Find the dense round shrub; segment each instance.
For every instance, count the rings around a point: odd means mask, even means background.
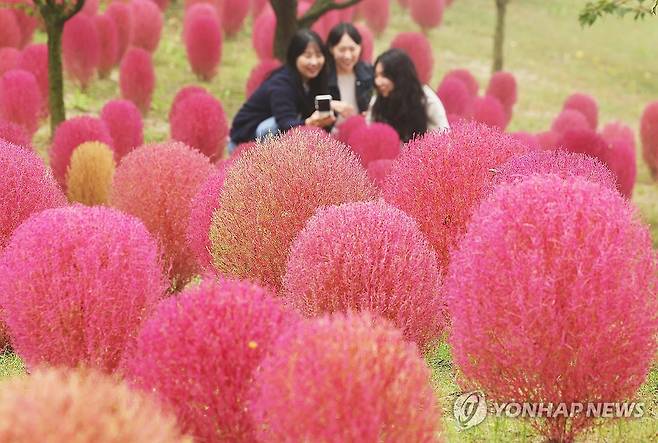
[[[252,34],[252,45],[258,56],[261,60],[274,58],[273,49],[276,25],[276,17],[271,8],[267,8],[254,20]]]
[[[465,83],[455,76],[444,77],[438,88],[437,93],[448,115],[454,115],[466,118],[472,117],[474,99]]]
[[[601,132],[601,136],[608,142],[615,140],[622,140],[630,144],[635,148],[636,145],[635,141],[635,137],[633,129],[627,125],[619,121],[607,123],[602,129]]]
[[[596,130],[598,123],[598,105],[595,99],[588,95],[580,93],[575,93],[568,97],[563,104],[563,110],[572,109],[582,113],[586,118],[590,129]]]
[[[184,29],[183,33],[188,61],[193,72],[202,80],[209,81],[215,76],[219,64],[221,60],[222,48],[222,33],[220,27],[220,21],[214,8],[207,4],[196,4],[187,10],[184,22]],[[210,8],[209,12],[202,11]],[[241,2],[247,5],[249,3]]]
[[[251,6],[252,4],[251,13],[253,18],[254,18],[258,17],[260,13],[264,10],[269,3],[269,1],[267,0],[251,0]]]
[[[361,23],[356,23],[355,26],[359,32],[362,37],[361,50],[361,59],[366,62],[371,63],[373,62],[374,46],[374,37],[372,31],[365,24]]]
[[[515,77],[512,73],[501,71],[499,71],[494,73],[490,79],[486,92],[486,95],[492,96],[498,99],[503,106],[507,117],[507,125],[512,118],[513,108],[517,101],[517,85]]]
[[[40,114],[42,105],[39,87],[35,78],[31,73],[20,69],[16,69],[5,72],[0,79],[0,119],[18,124],[23,127],[30,136],[34,134],[38,128]]]
[[[545,131],[537,134],[537,138],[540,148],[546,150],[559,148],[559,143],[561,138],[561,134],[553,131]]]
[[[99,41],[99,55],[98,71],[101,78],[107,77],[118,60],[118,39],[116,26],[114,20],[108,15],[98,15],[93,17],[93,21],[98,33]]]
[[[150,0],[132,0],[131,4],[133,21],[133,37],[131,42],[133,46],[141,48],[152,54],[157,48],[160,40],[163,24],[163,15],[156,3]]]
[[[605,151],[607,147],[605,140],[598,134],[594,131],[587,128],[580,129],[571,129],[564,132],[561,136],[557,144],[559,146],[567,151],[586,154],[604,161],[605,155]]]
[[[9,47],[18,48],[22,41],[22,33],[13,11],[7,8],[2,8],[0,11],[0,47]]]
[[[274,288],[280,287],[288,249],[296,236],[319,206],[375,199],[377,192],[358,160],[344,145],[319,132],[294,129],[283,135],[271,138],[249,149],[241,155],[228,171],[222,194],[220,208],[214,213],[210,234],[214,266],[219,273],[251,279]],[[249,196],[250,201],[248,205],[243,204],[245,196]]]
[[[99,4],[100,0],[85,0],[84,4],[80,12],[90,17],[93,17],[97,15],[99,7]]]
[[[227,119],[221,103],[209,94],[194,94],[178,103],[170,121],[171,133],[171,138],[182,142],[196,149],[211,158],[218,157],[223,157],[224,149],[228,138],[229,128]]]
[[[553,121],[551,127],[551,131],[560,135],[563,135],[567,130],[584,129],[589,129],[589,125],[585,116],[578,111],[572,109],[568,109],[560,112]]]
[[[37,18],[29,14],[24,10],[15,6],[12,12],[14,13],[15,19],[21,32],[21,41],[18,48],[23,48],[31,42],[35,31],[38,25]],[[33,7],[33,3],[32,0],[9,0],[4,3],[8,3],[16,5],[20,5],[23,7]]]
[[[270,74],[274,70],[281,66],[281,64],[278,60],[272,59],[262,59],[251,71],[246,84],[246,97],[250,97]]]
[[[0,440],[7,442],[36,443],[47,441],[51,443],[112,443],[116,442],[131,443],[151,442],[168,443],[190,442],[181,433],[173,415],[164,411],[152,398],[132,391],[126,384],[92,370],[84,369],[69,370],[40,368],[28,377],[15,377],[3,382],[0,388]]]
[[[133,11],[129,3],[113,2],[107,6],[105,14],[113,19],[117,33],[117,58],[116,62],[119,62],[132,42],[134,30]]]
[[[101,44],[97,25],[92,17],[85,14],[77,14],[65,23],[62,39],[62,55],[64,67],[69,76],[79,84],[84,90],[89,86],[95,75],[101,59]]]
[[[287,262],[282,293],[289,303],[305,316],[313,317],[328,313],[366,310],[386,318],[402,331],[405,339],[415,342],[422,351],[428,350],[440,336],[444,326],[443,304],[436,255],[413,219],[400,210],[382,201],[349,203],[318,209],[292,244]]]
[[[268,353],[274,340],[297,321],[295,314],[284,308],[270,292],[250,283],[223,279],[218,282],[205,281],[199,286],[188,288],[178,296],[163,301],[145,324],[139,336],[134,357],[127,361],[127,376],[139,387],[149,392],[154,392],[168,406],[175,411],[183,429],[200,441],[208,442],[243,441],[254,441],[254,425],[246,411],[246,397],[253,380],[253,373]]]
[[[440,270],[445,273],[449,259],[449,252],[458,242],[465,231],[472,212],[491,189],[493,176],[489,170],[503,163],[510,157],[527,152],[528,148],[516,139],[494,128],[473,122],[460,122],[453,126],[449,132],[433,132],[409,143],[391,169],[383,188],[384,198],[417,220],[422,230],[436,251]]]
[[[4,140],[24,148],[32,149],[31,141],[31,137],[27,133],[23,127],[14,123],[2,120],[0,120],[0,139]]]
[[[96,141],[103,143],[109,146],[113,146],[112,139],[107,127],[103,121],[97,118],[86,116],[81,116],[72,118],[60,124],[55,133],[49,154],[50,158],[50,163],[55,177],[64,189],[66,185],[66,172],[68,168],[72,154],[76,147],[85,142]]]
[[[356,7],[359,15],[366,21],[368,28],[374,32],[374,34],[381,35],[388,25],[390,10],[389,0],[361,0]]]
[[[149,110],[155,85],[156,78],[151,55],[143,49],[134,47],[129,49],[123,57],[120,67],[120,77],[119,81],[122,97],[131,101],[139,108],[142,114],[146,114]],[[140,2],[146,2],[151,0],[140,0]]]
[[[109,200],[109,192],[116,166],[113,156],[113,152],[109,146],[99,142],[85,142],[76,148],[73,152],[67,172],[66,181],[67,196],[69,201],[81,203],[90,206],[107,204]]]
[[[640,137],[642,145],[643,158],[647,165],[654,179],[658,179],[658,100],[648,104],[645,108],[641,117],[640,128]]]
[[[474,99],[478,94],[479,89],[479,85],[475,77],[466,69],[454,69],[445,74],[444,79],[449,78],[455,78],[463,82],[469,92]]]
[[[13,47],[0,47],[0,76],[6,72],[13,69],[19,68],[19,63],[21,56],[21,51]]]
[[[483,123],[489,126],[496,127],[502,130],[505,129],[509,120],[506,112],[503,106],[498,99],[492,96],[486,95],[484,96],[475,98],[473,105],[473,119],[477,122]]]
[[[160,10],[164,13],[167,9],[169,5],[169,0],[150,0],[157,4]]]
[[[49,113],[48,104],[49,102],[48,51],[46,44],[30,44],[23,49],[19,62],[18,67],[32,73],[37,81],[41,97],[42,107],[42,113],[45,117]]]
[[[241,0],[224,0],[222,19],[222,26],[225,33],[230,36],[236,34],[242,27],[245,19],[249,12],[250,5],[249,1]]]
[[[446,288],[452,321],[451,342],[455,360],[467,381],[483,389],[489,397],[504,401],[526,401],[535,403],[613,402],[631,398],[643,382],[655,356],[658,319],[656,253],[652,250],[650,234],[631,205],[616,192],[579,177],[565,179],[552,175],[542,175],[500,187],[481,205],[473,217],[468,232],[452,257]],[[533,423],[550,441],[573,441],[573,436],[589,424],[591,419],[581,414],[571,418],[559,417]]]
[[[114,209],[78,205],[46,210],[33,216],[17,228],[0,258],[0,304],[4,308],[13,346],[29,367],[45,364],[73,367],[84,365],[111,372],[116,369],[125,351],[133,344],[143,320],[163,293],[165,287],[156,243],[140,221]]]
[[[376,160],[369,163],[367,167],[367,172],[370,179],[380,188],[382,187],[388,174],[390,171],[394,162],[393,160],[387,159],[383,159],[381,160]]]
[[[409,11],[412,19],[416,23],[424,30],[426,30],[440,26],[443,16],[444,6],[444,0],[408,0]]]
[[[437,441],[441,421],[440,412],[434,392],[429,383],[430,373],[414,345],[403,340],[401,333],[386,322],[367,315],[347,314],[301,322],[278,340],[271,354],[265,358],[256,377],[249,407],[255,422],[264,424],[258,429],[260,441],[289,441],[430,442]]]
[[[173,100],[168,117],[170,122],[176,111],[178,104],[187,98],[193,95],[200,94],[209,94],[205,88],[198,86],[193,85],[189,85],[181,88],[176,94]]]
[[[432,75],[434,63],[434,58],[432,48],[430,43],[426,36],[421,33],[415,32],[403,32],[396,35],[391,43],[391,47],[400,49],[407,53],[412,60],[416,68],[420,82],[425,85],[430,82]]]
[[[118,99],[109,101],[103,107],[101,113],[101,118],[106,125],[113,141],[114,155],[117,163],[128,153],[133,149],[143,144],[143,123],[141,114],[139,110],[132,101]]]
[[[630,199],[632,196],[637,174],[636,157],[636,151],[633,132],[629,127],[619,123],[612,123],[605,126],[601,134],[606,144],[606,148],[603,150],[602,159],[616,176],[617,188],[622,195]]]
[[[110,200],[114,206],[141,219],[152,234],[160,243],[163,250],[166,268],[175,289],[188,281],[196,272],[198,268],[194,254],[186,245],[186,234],[189,218],[191,201],[210,173],[212,168],[206,156],[180,142],[168,142],[168,143],[145,145],[134,150],[123,158],[115,173]]]
[[[396,130],[387,124],[383,123],[372,123],[356,129],[349,137],[348,144],[359,158],[363,166],[366,167],[373,161],[383,159],[394,159],[399,155],[401,142],[398,134]]]
[[[542,148],[538,135],[527,132],[521,131],[517,131],[509,134],[516,138],[530,148],[534,150],[541,150]]]
[[[347,144],[350,136],[357,130],[367,125],[364,115],[357,114],[346,119],[341,123],[337,127],[337,132],[334,134],[335,138],[343,143]]]

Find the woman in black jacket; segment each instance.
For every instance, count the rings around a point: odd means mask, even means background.
[[[332,126],[336,118],[332,116],[321,118],[315,110],[315,96],[328,94],[327,78],[328,76],[326,62],[328,55],[325,45],[316,33],[307,29],[302,29],[293,36],[287,51],[286,64],[272,73],[251,96],[238,112],[233,121],[230,134],[229,153],[239,144],[261,138],[271,133],[284,132],[295,126],[308,125],[326,128]]]

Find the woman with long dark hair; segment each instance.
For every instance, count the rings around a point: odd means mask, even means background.
[[[400,49],[389,49],[380,55],[375,62],[375,81],[376,94],[371,101],[366,120],[389,124],[397,131],[402,141],[407,142],[416,136],[432,130],[443,130],[449,128],[446,112],[439,98],[429,86],[420,84],[414,64],[408,55]]]
[[[233,121],[230,135],[229,152],[233,150],[237,144],[261,138],[271,133],[284,132],[295,126],[308,125],[326,128],[331,126],[335,121],[335,116],[322,117],[315,109],[315,95],[328,95],[327,70],[326,61],[330,55],[321,39],[313,30],[301,29],[294,35],[288,47],[285,65],[273,72],[249,98],[238,112]]]

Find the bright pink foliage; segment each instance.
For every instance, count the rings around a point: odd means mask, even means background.
[[[475,98],[473,105],[473,119],[477,122],[483,123],[489,126],[496,127],[502,130],[505,129],[509,120],[505,109],[499,100],[492,96],[487,95]]]
[[[132,0],[133,34],[132,45],[136,47],[142,48],[151,53],[156,50],[160,40],[163,24],[163,15],[157,4],[150,0]]]
[[[119,62],[132,42],[134,30],[133,11],[129,4],[118,2],[112,2],[107,8],[105,13],[113,19],[117,33],[117,58],[116,62]]]
[[[571,129],[563,133],[557,144],[559,146],[564,149],[572,152],[583,153],[604,161],[605,157],[604,152],[607,147],[605,140],[598,134],[594,131],[589,129]]]
[[[356,23],[355,26],[359,32],[362,38],[361,49],[361,59],[366,62],[371,63],[373,62],[374,44],[374,37],[372,31],[365,24],[361,23]]]
[[[84,365],[111,372],[116,369],[125,350],[131,346],[137,336],[141,323],[164,292],[165,286],[156,243],[141,222],[114,209],[79,205],[46,210],[32,217],[17,229],[0,259],[0,303],[4,308],[13,346],[29,367],[44,364],[72,367]]]
[[[13,11],[3,7],[0,11],[0,47],[10,47],[17,48],[21,45],[22,39],[22,33]]]
[[[267,8],[254,20],[252,34],[252,44],[258,56],[261,60],[274,58],[273,52],[276,24],[276,16],[271,8]]]
[[[178,104],[189,97],[193,95],[200,94],[209,94],[205,88],[198,86],[192,85],[181,87],[176,94],[172,102],[169,113],[168,118],[171,122],[172,117],[176,112]]]
[[[448,115],[454,115],[466,118],[471,118],[473,111],[474,97],[472,96],[464,82],[455,76],[445,76],[438,88],[437,93]]]
[[[222,48],[223,42],[219,19],[213,7],[207,4],[198,4],[188,8],[185,18],[183,36],[185,44],[188,61],[193,72],[201,79],[207,81],[211,80],[215,76],[219,64],[221,60]],[[207,13],[200,10],[209,9],[213,11]]]
[[[18,65],[21,57],[21,51],[13,47],[0,47],[0,76],[6,72],[10,70],[15,69],[19,67]]]
[[[251,71],[246,86],[246,97],[250,97],[268,76],[273,71],[282,65],[278,60],[272,59],[262,59]]]
[[[42,104],[41,95],[37,81],[31,73],[20,69],[16,69],[5,72],[0,79],[0,119],[15,123],[23,127],[30,136],[34,134],[38,128],[39,120]]]
[[[498,99],[503,106],[507,117],[507,125],[512,118],[513,108],[517,101],[517,85],[515,77],[512,73],[501,71],[494,73],[490,79],[486,92],[486,95],[492,96]]]
[[[100,54],[98,68],[99,76],[103,78],[107,77],[116,63],[118,58],[118,39],[116,26],[114,20],[108,15],[98,15],[93,17],[93,21],[98,33],[100,45]]]
[[[602,130],[601,135],[607,145],[603,152],[603,160],[616,176],[617,182],[617,187],[620,193],[627,198],[631,198],[637,175],[636,154],[636,149],[633,131],[630,127],[618,122],[607,124]]]
[[[27,13],[26,11],[16,7],[14,7],[12,11],[14,14],[16,21],[21,32],[21,41],[18,48],[23,48],[32,41],[34,32],[38,25],[38,21],[36,17]],[[8,0],[3,3],[8,3],[16,5],[21,5],[22,7],[33,8],[35,4],[30,0]]]
[[[438,27],[442,23],[444,8],[444,0],[409,0],[408,3],[410,15],[415,23],[425,30]]]
[[[363,166],[367,167],[370,162],[382,159],[394,159],[400,154],[400,138],[396,130],[387,124],[383,123],[372,123],[369,125],[365,125],[355,130],[349,137],[348,144],[359,158]]]
[[[434,59],[432,48],[430,43],[426,36],[421,33],[415,32],[403,32],[396,35],[391,44],[391,48],[396,48],[401,49],[409,55],[415,65],[418,76],[421,83],[426,84],[430,82],[433,73]]]
[[[151,102],[156,80],[154,67],[150,53],[140,48],[134,47],[127,50],[122,60],[120,68],[120,77],[119,81],[122,97],[132,101],[140,110],[144,115],[148,113]]]
[[[366,314],[337,315],[301,322],[277,341],[271,354],[265,358],[257,373],[249,407],[255,422],[264,424],[259,429],[259,441],[275,441],[424,442],[435,441],[440,430],[441,419],[434,392],[429,382],[430,373],[414,345],[404,341],[399,331],[386,322]]]
[[[127,360],[128,376],[139,387],[156,395],[176,412],[181,427],[200,441],[211,443],[218,442],[254,441],[254,426],[246,410],[247,393],[253,382],[253,373],[270,350],[273,341],[296,321],[296,315],[283,307],[271,293],[251,283],[223,279],[218,282],[207,281],[198,286],[187,289],[175,298],[169,298],[159,305],[140,333],[134,357]]]
[[[527,146],[532,149],[541,150],[542,148],[538,135],[523,131],[518,131],[509,134],[511,135],[519,140]]]
[[[90,17],[93,17],[97,15],[99,7],[99,4],[100,0],[85,0],[84,4],[80,12]]]
[[[545,150],[554,149],[558,148],[561,137],[562,134],[551,131],[545,131],[537,134],[537,138],[540,148]]]
[[[446,285],[452,320],[451,343],[455,358],[469,385],[473,383],[485,391],[489,397],[503,401],[524,401],[536,403],[613,402],[631,398],[643,382],[655,356],[658,327],[658,304],[656,298],[658,267],[649,232],[632,206],[616,192],[580,177],[562,178],[552,175],[543,175],[498,187],[473,216],[468,232],[453,256]],[[568,419],[563,416],[533,423],[549,441],[573,441],[573,436],[592,422],[582,414]]]
[[[645,108],[641,117],[640,128],[640,135],[642,146],[643,157],[654,179],[658,179],[658,100],[648,104]]]
[[[28,134],[23,127],[15,123],[3,120],[0,120],[0,138],[4,140],[24,148],[32,149],[31,138]]]
[[[386,318],[402,331],[405,339],[415,342],[424,352],[439,338],[444,327],[443,303],[436,255],[413,219],[400,210],[384,202],[380,201],[351,203],[319,209],[296,238],[291,247],[287,263],[282,294],[303,315],[313,317],[328,313],[366,310]]]
[[[135,148],[143,144],[143,125],[142,116],[138,108],[131,101],[118,99],[107,102],[104,106],[101,112],[101,118],[107,126],[110,135],[113,141],[114,156],[117,163],[128,153]]]
[[[450,132],[430,132],[423,137],[409,143],[393,166],[382,189],[384,198],[417,220],[422,230],[439,256],[439,266],[442,272],[446,271],[449,259],[449,252],[458,242],[465,231],[472,213],[491,188],[493,178],[490,169],[500,165],[512,156],[527,152],[528,148],[516,139],[494,128],[473,122],[461,122],[451,127]]]
[[[356,7],[359,15],[366,21],[367,25],[376,35],[380,35],[387,27],[389,20],[390,9],[389,0],[361,0]]]
[[[225,33],[230,36],[236,34],[242,27],[245,19],[249,13],[250,5],[249,1],[245,0],[224,0],[222,19],[222,25]]]
[[[565,100],[562,110],[571,109],[581,112],[586,118],[590,129],[596,130],[598,122],[598,106],[596,100],[592,97],[588,95],[580,93],[574,93]]]
[[[223,157],[229,131],[228,122],[221,102],[209,94],[194,94],[177,103],[170,120],[171,138],[182,142],[196,149],[211,158]]]
[[[395,160],[385,159],[372,161],[368,164],[367,171],[369,178],[380,188],[382,187],[388,174],[390,171]]]
[[[356,130],[366,126],[366,122],[365,117],[359,114],[360,115],[355,115],[345,119],[342,123],[337,126],[337,131],[335,135],[336,139],[346,144],[348,143],[349,138]]]
[[[166,269],[175,286],[184,284],[194,275],[198,268],[194,254],[187,246],[185,237],[189,218],[191,201],[210,173],[212,168],[207,157],[195,150],[179,142],[145,145],[134,150],[124,157],[116,170],[112,187],[110,200],[115,207],[141,219],[149,230],[158,240],[163,250]]]
[[[42,44],[30,44],[23,49],[19,62],[19,68],[30,72],[34,75],[39,87],[42,104],[42,113],[45,117],[49,112],[48,106],[49,98],[48,49],[46,43]]]
[[[101,57],[101,45],[99,37],[99,33],[93,18],[85,14],[76,14],[73,18],[67,21],[64,27],[64,31],[62,37],[62,54],[64,66],[68,74],[84,89],[88,87],[95,76]]]
[[[472,96],[475,97],[477,96],[479,89],[479,85],[475,77],[466,69],[454,69],[445,74],[444,79],[449,78],[456,78],[463,82]]]
[[[589,129],[589,125],[585,116],[581,112],[571,109],[567,109],[560,112],[557,117],[553,121],[551,127],[552,132],[562,135],[568,130],[583,129]]]

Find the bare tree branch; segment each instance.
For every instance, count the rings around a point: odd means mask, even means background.
[[[85,1],[86,0],[76,0],[76,2],[73,8],[70,12],[63,15],[63,20],[66,21],[72,17],[80,11],[84,5]]]
[[[298,21],[300,28],[304,28],[309,27],[322,16],[322,15],[331,10],[348,8],[360,2],[362,0],[346,0],[342,2],[337,2],[333,0],[316,0],[311,7]]]

